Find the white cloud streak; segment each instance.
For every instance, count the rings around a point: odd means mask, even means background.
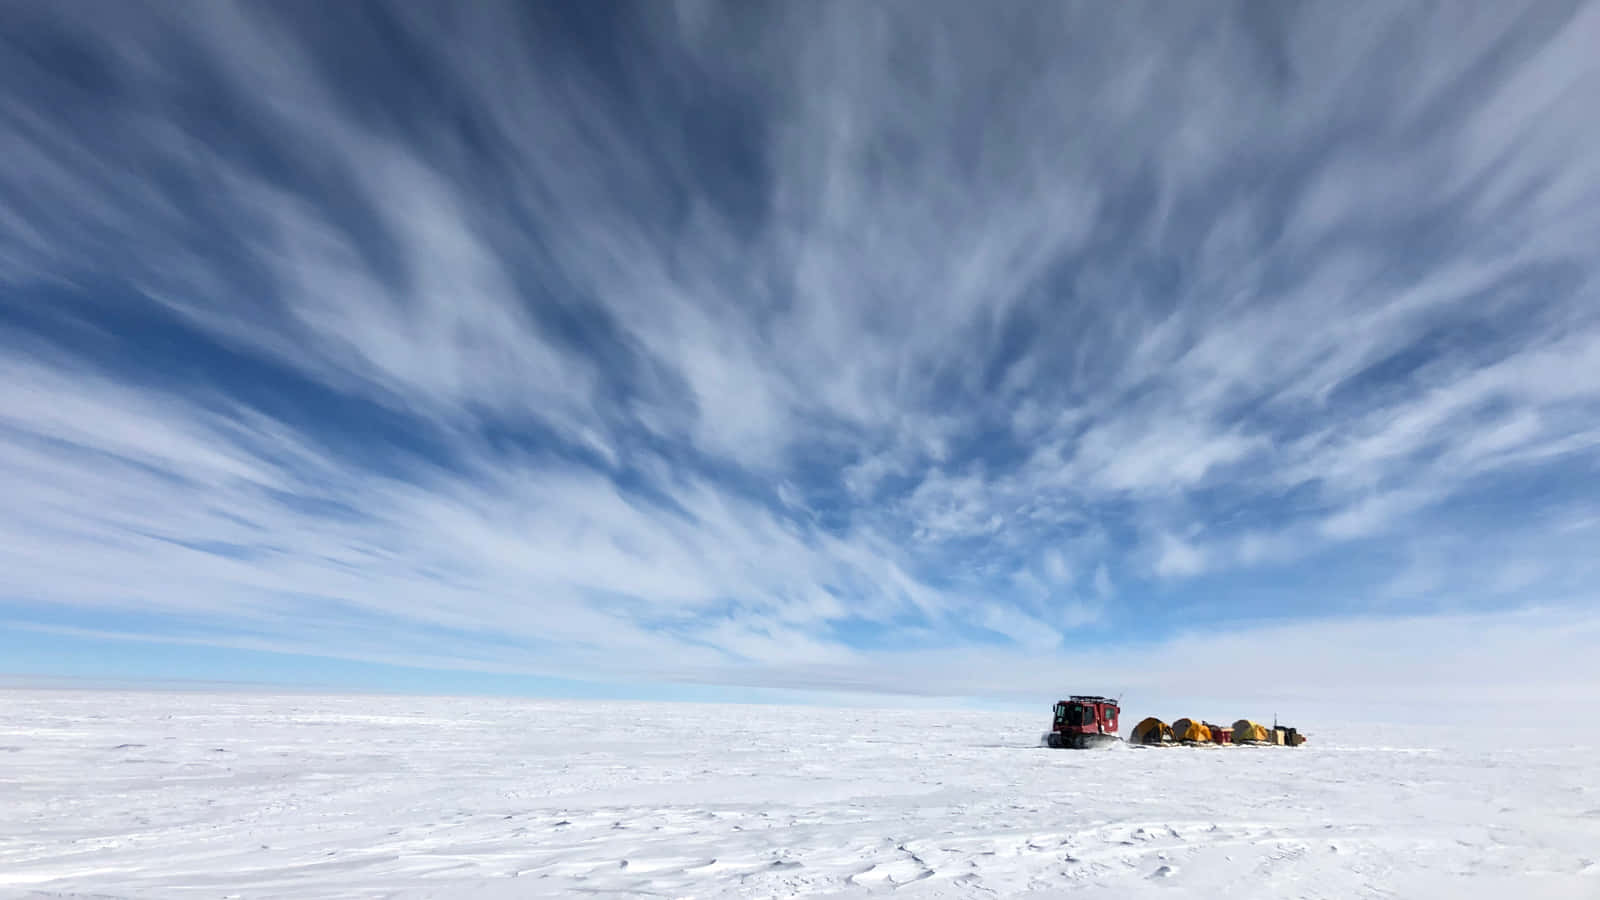
[[[385,9],[388,45],[346,9],[316,28],[272,7],[217,3],[191,10],[82,3],[15,11],[0,34],[0,278],[10,315],[0,321],[0,478],[17,512],[2,524],[0,604],[179,616],[339,654],[337,633],[381,652],[384,631],[454,634],[456,657],[523,665],[506,641],[545,671],[597,673],[627,653],[665,677],[771,678],[815,665],[879,687],[882,646],[978,646],[998,635],[1018,654],[1047,654],[1080,629],[1138,627],[1182,584],[1282,567],[1313,581],[1341,553],[1371,568],[1364,585],[1284,602],[1291,614],[1518,604],[1513,595],[1593,607],[1565,526],[1592,510],[1600,415],[1600,304],[1589,236],[1600,232],[1600,125],[1585,105],[1600,87],[1600,14],[1592,4],[1539,3],[1437,11],[1395,6],[1348,17],[1325,9],[817,4],[790,7],[640,6],[616,57],[505,6]],[[277,407],[175,376],[181,360],[141,351],[137,321],[161,321],[290,378]],[[388,436],[368,455],[321,433],[310,392],[403,424],[430,453]],[[1524,553],[1472,587],[1438,575],[1442,562],[1510,543]],[[1509,542],[1494,515],[1451,515],[1451,508],[1552,508]],[[1589,476],[1564,497],[1501,498],[1571,470]],[[326,35],[349,36],[333,66]]]

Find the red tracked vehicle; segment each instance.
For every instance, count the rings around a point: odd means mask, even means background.
[[[1053,748],[1085,749],[1120,742],[1117,732],[1120,709],[1117,701],[1106,697],[1083,695],[1075,695],[1055,704],[1052,728],[1045,738],[1046,746]]]

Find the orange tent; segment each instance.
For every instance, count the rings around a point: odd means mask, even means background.
[[[1171,743],[1174,739],[1173,729],[1168,725],[1155,717],[1149,717],[1135,725],[1130,735],[1129,742],[1136,744],[1152,744]]]
[[[1209,743],[1213,740],[1210,730],[1202,721],[1187,718],[1183,718],[1174,722],[1172,727],[1175,739],[1184,742],[1192,742]]]

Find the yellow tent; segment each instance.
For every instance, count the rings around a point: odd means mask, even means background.
[[[1133,729],[1129,737],[1130,743],[1139,744],[1155,744],[1173,741],[1173,731],[1171,727],[1155,717],[1149,717],[1139,722]]]
[[[1183,718],[1174,722],[1172,728],[1176,740],[1209,743],[1212,739],[1210,729],[1201,722],[1187,718]]]
[[[1242,719],[1235,722],[1233,726],[1233,739],[1235,743],[1248,742],[1272,742],[1272,736],[1269,729],[1248,719]]]

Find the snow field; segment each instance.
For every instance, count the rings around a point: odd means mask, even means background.
[[[1229,897],[1600,897],[1600,758],[1591,747],[1474,747],[1474,730],[1333,734],[1301,721],[1312,742],[1301,748],[1115,748],[1091,752],[1038,748],[1050,701],[1037,714],[385,697],[256,696],[239,694],[13,691],[0,694],[0,897],[453,897],[636,896],[1173,897],[1227,890]]]

